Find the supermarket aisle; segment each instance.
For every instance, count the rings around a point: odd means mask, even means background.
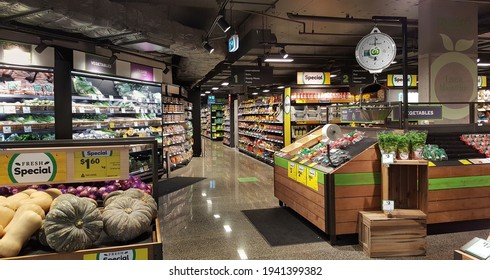
[[[194,158],[188,166],[174,172],[171,176],[191,176],[208,178],[193,185],[160,198],[160,221],[162,225],[163,259],[239,259],[243,258],[254,259],[368,259],[358,245],[337,246],[333,247],[326,241],[305,244],[278,246],[272,247],[255,228],[241,211],[251,209],[258,209],[278,207],[278,202],[273,193],[273,168],[225,146],[220,142],[215,142],[205,139],[205,157]],[[428,236],[428,255],[423,259],[452,259],[453,250],[476,236],[484,237],[488,236],[488,229],[470,232]]]

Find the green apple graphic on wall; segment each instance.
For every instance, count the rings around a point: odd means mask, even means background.
[[[451,39],[445,34],[440,34],[444,47],[448,52],[444,53],[435,59],[431,65],[431,79],[430,83],[431,97],[431,102],[443,102],[456,101],[467,102],[474,101],[477,89],[477,71],[476,62],[467,55],[462,52],[469,49],[474,45],[474,40],[458,40],[455,45]],[[454,120],[465,118],[468,114],[468,105],[462,104],[447,104],[443,105],[443,118]]]

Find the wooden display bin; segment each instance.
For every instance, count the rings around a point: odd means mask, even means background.
[[[48,253],[39,251],[31,254],[13,257],[11,258],[0,258],[0,260],[106,260],[110,259],[129,260],[155,260],[162,259],[162,243],[160,229],[160,225],[157,218],[156,218],[151,235],[147,239],[137,243],[131,244],[126,244],[115,246],[109,246],[105,247],[101,246],[97,248],[88,249],[67,253],[60,253],[52,252]]]
[[[426,237],[427,233],[426,220],[426,216],[422,211],[416,210],[418,213],[414,212],[414,210],[410,210],[410,218],[389,218],[381,211],[371,212],[359,211],[359,242],[363,249],[369,257],[390,257],[413,256],[424,256],[426,253]],[[403,209],[398,211],[403,215]]]

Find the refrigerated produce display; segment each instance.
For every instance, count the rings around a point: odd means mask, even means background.
[[[52,70],[47,68],[25,67],[19,69],[14,66],[0,67],[0,113],[1,141],[54,140],[54,127],[55,123],[54,114],[54,88],[53,83],[54,75]]]
[[[283,123],[282,100],[281,96],[268,96],[264,97],[259,97],[242,102],[239,106],[238,111],[238,135],[239,151],[251,156],[268,164],[273,164],[273,156],[275,152],[279,150],[284,146],[283,129]]]
[[[222,141],[225,129],[224,128],[224,104],[213,104],[209,107],[211,107],[211,139],[213,140]]]

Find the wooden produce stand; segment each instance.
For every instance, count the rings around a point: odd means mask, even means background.
[[[28,185],[36,183],[43,184],[80,182],[89,182],[129,178],[128,163],[128,150],[135,145],[151,145],[153,158],[157,159],[157,143],[154,138],[113,139],[84,140],[65,140],[21,142],[8,142],[0,143],[0,153],[2,157],[1,165],[15,166],[15,160],[24,157],[47,157],[52,160],[51,167],[53,171],[48,180],[43,182],[35,181],[26,181],[14,182],[14,180],[21,180],[8,173],[7,168],[0,172],[1,184],[15,186]],[[113,240],[103,232],[92,248],[66,253],[58,253],[31,240],[26,245],[21,251],[19,256],[1,259],[28,260],[107,260],[111,259],[132,260],[162,259],[162,244],[159,221],[157,216],[148,231],[129,243],[117,242]],[[157,160],[152,165],[154,187],[158,177],[158,172]],[[158,191],[154,188],[153,197],[158,198]],[[88,158],[91,164],[86,163]],[[105,158],[98,156],[103,154]]]

